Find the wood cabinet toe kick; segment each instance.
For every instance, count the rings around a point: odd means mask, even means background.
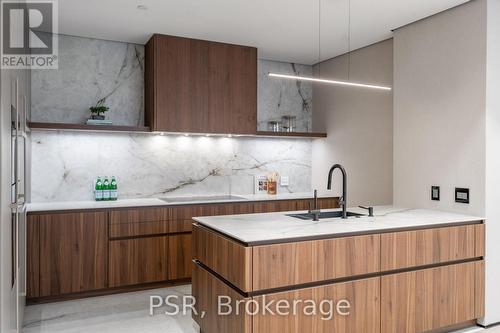
[[[406,332],[411,333],[444,331],[473,325],[475,320],[484,316],[484,242],[485,224],[477,222],[466,224],[425,229],[384,232],[344,237],[254,246],[247,246],[218,232],[198,224],[193,225],[193,254],[195,261],[193,284],[193,294],[208,315],[206,320],[193,315],[204,333],[236,332],[223,328],[238,326],[240,332],[328,332]],[[292,315],[280,316],[245,314],[222,318],[214,314],[216,303],[213,292],[220,296],[223,290],[230,293],[243,303],[258,304],[263,298],[274,302],[310,299],[318,301],[346,299],[350,303],[351,317],[338,316],[326,321],[317,316]],[[207,283],[213,287],[212,291],[206,292]]]

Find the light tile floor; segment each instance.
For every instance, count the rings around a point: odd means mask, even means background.
[[[165,333],[198,333],[189,311],[184,315],[180,314],[176,316],[165,315],[165,311],[172,308],[163,307],[155,309],[155,315],[149,316],[150,295],[158,295],[164,298],[168,295],[191,295],[191,285],[168,288],[90,298],[78,300],[28,306],[25,311],[23,333],[50,333],[54,332],[61,333],[93,332],[104,333],[154,333],[158,332]]]
[[[160,296],[164,298],[168,295],[176,295],[180,297],[184,295],[191,295],[191,285],[168,288],[90,298],[79,300],[45,304],[28,306],[25,311],[23,333],[78,333],[82,332],[115,333],[198,333],[197,326],[191,318],[191,314],[188,310],[185,315],[181,314],[174,316],[165,315],[165,310],[172,309],[164,306],[155,310],[155,315],[149,316],[150,296]],[[486,333],[500,333],[500,325],[486,330],[480,328],[464,330],[456,333],[473,333],[477,332]]]

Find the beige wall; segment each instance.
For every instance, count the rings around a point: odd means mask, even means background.
[[[327,175],[331,166],[336,163],[344,165],[348,174],[348,205],[353,206],[361,204],[379,205],[392,203],[393,160],[393,118],[392,93],[368,89],[327,85],[315,85],[313,89],[314,106],[313,123],[315,130],[328,132],[328,139],[314,141],[313,146],[312,171],[312,186],[322,191],[326,190]],[[393,70],[393,40],[387,40],[351,53],[350,80],[392,86]],[[344,55],[324,62],[315,66],[315,76],[319,70],[322,78],[346,80],[348,69],[348,56]],[[341,186],[341,177],[335,174],[334,192],[340,194]]]
[[[400,206],[431,208],[480,215],[484,215],[485,185],[485,131],[486,39],[486,1],[481,0],[472,2],[397,30],[394,37],[394,204]],[[467,187],[471,189],[470,205],[454,203],[454,187]],[[441,185],[441,201],[430,201],[431,185]]]

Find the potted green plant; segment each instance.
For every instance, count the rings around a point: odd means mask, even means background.
[[[102,120],[106,119],[104,114],[109,110],[109,107],[105,106],[106,99],[104,98],[97,102],[95,106],[91,106],[89,109],[91,113],[91,119],[98,120]]]

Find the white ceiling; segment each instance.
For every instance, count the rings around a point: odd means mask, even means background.
[[[258,47],[260,58],[308,64],[318,63],[318,16],[319,0],[60,0],[59,5],[59,33],[81,36],[131,42],[144,44],[153,33],[160,33],[254,46]],[[391,30],[463,3],[469,0],[351,0],[351,49],[356,49],[392,37]],[[322,60],[345,53],[348,49],[348,36],[349,0],[321,0],[321,56]],[[148,10],[137,10],[139,4],[147,6]]]

